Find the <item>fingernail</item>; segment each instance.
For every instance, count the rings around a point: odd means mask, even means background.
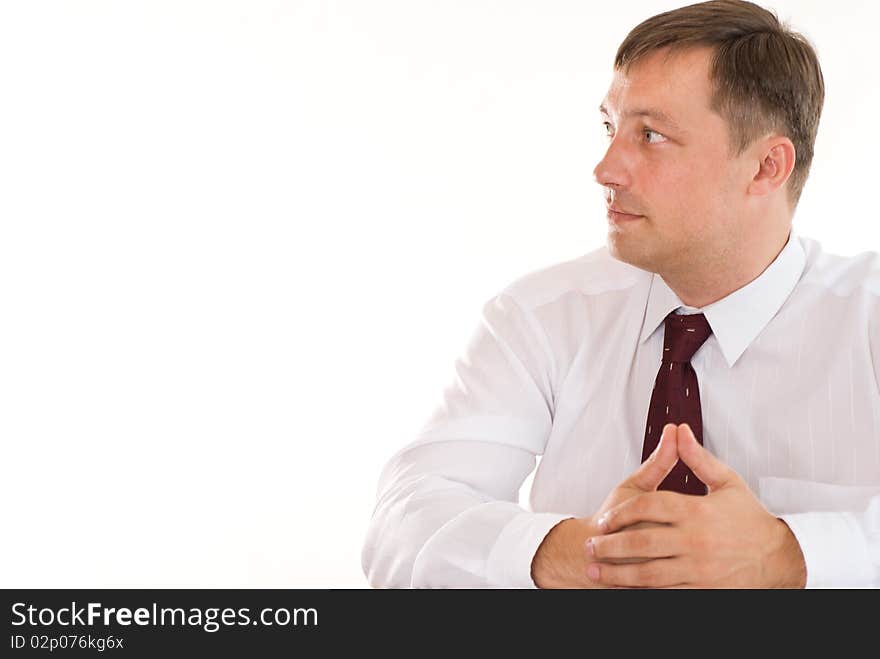
[[[607,529],[608,524],[607,515],[603,515],[597,520],[597,525],[603,533],[608,530]]]
[[[588,538],[590,539],[587,539],[586,544],[587,551],[590,556],[595,556],[595,550],[592,538]]]
[[[600,570],[597,564],[590,564],[587,569],[587,575],[591,580],[596,581],[598,580],[600,575]]]

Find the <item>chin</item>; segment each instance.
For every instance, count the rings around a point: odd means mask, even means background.
[[[642,250],[636,248],[626,240],[622,240],[620,235],[613,232],[608,234],[607,243],[608,250],[610,255],[617,260],[643,270],[653,273],[657,272],[654,260]]]

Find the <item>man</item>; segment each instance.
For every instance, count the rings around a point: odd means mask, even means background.
[[[417,438],[392,457],[381,477],[378,501],[363,551],[363,566],[371,584],[380,587],[880,587],[880,257],[870,252],[849,259],[824,253],[818,243],[792,232],[793,215],[808,174],[824,97],[823,78],[814,51],[804,38],[782,26],[773,14],[747,1],[719,0],[685,7],[650,18],[630,32],[617,52],[613,81],[599,109],[609,145],[594,173],[608,205],[608,247],[522,277],[484,305],[483,317],[456,369],[457,376]],[[527,509],[518,505],[518,490],[541,455]]]

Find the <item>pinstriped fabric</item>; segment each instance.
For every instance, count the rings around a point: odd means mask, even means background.
[[[663,428],[668,423],[688,423],[699,442],[703,444],[702,419],[698,383],[696,374],[690,363],[691,358],[713,332],[704,314],[678,315],[674,311],[665,317],[664,342],[662,360],[651,396],[643,446],[642,461],[646,460],[659,443]],[[707,488],[683,462],[679,461],[658,489],[698,495],[706,494]]]

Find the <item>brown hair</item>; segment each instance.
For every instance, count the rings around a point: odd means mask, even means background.
[[[824,80],[814,48],[805,37],[781,24],[774,13],[755,4],[741,0],[712,0],[675,9],[649,18],[633,29],[622,42],[617,52],[614,67],[625,71],[646,54],[666,48],[671,52],[699,46],[710,46],[714,52],[709,76],[715,87],[710,107],[726,120],[730,128],[730,143],[737,156],[758,138],[775,130],[791,140],[796,150],[796,162],[789,181],[789,198],[792,208],[796,206],[808,176],[824,100]]]

